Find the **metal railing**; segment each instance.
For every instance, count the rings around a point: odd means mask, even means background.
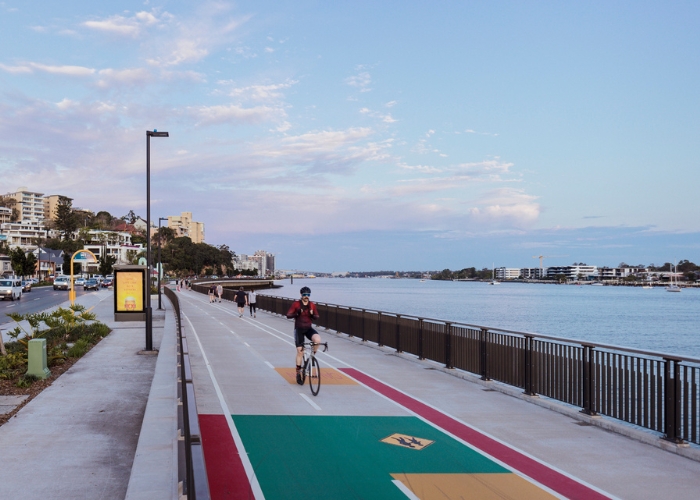
[[[182,333],[180,304],[176,293],[164,286],[164,292],[171,302],[175,311],[177,325],[178,339],[179,373],[178,396],[180,403],[178,407],[178,425],[181,438],[178,442],[179,476],[183,485],[182,494],[189,499],[196,499],[205,500],[210,498],[208,482],[198,418],[187,339]]]
[[[582,408],[582,412],[591,415],[604,415],[658,432],[667,440],[678,443],[685,441],[700,444],[700,359],[542,335],[387,312],[317,302],[320,317],[316,325],[384,346],[445,364],[446,368],[462,370],[480,375],[482,380],[493,380],[521,388],[529,395],[541,395]],[[258,294],[257,308],[285,316],[294,299]]]

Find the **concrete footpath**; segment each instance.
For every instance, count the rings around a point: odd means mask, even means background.
[[[35,499],[58,498],[85,499],[122,499],[126,496],[143,421],[154,378],[157,356],[137,354],[145,345],[145,322],[113,322],[113,291],[102,291],[77,298],[77,302],[93,310],[99,320],[111,328],[112,332],[51,385],[31,401],[0,429],[0,499]],[[160,348],[165,324],[165,312],[154,309],[154,348]],[[176,498],[176,481],[169,488],[150,498]],[[164,470],[176,469],[173,460],[151,470],[162,475]],[[170,399],[171,419],[175,419],[175,404],[173,394]],[[171,443],[175,438],[174,425],[171,421]],[[174,338],[174,321],[170,321],[171,335]],[[170,307],[169,301],[164,300],[164,305]]]

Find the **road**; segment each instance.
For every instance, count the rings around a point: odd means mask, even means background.
[[[23,294],[21,299],[13,301],[5,300],[0,301],[0,330],[9,323],[14,321],[6,315],[9,313],[18,313],[23,314],[39,312],[51,308],[69,300],[69,293],[65,290],[53,290],[51,286],[33,288],[31,292]],[[98,291],[83,291],[82,287],[76,287],[77,297],[87,294],[111,294],[112,290],[101,289]],[[8,340],[3,331],[3,341]]]

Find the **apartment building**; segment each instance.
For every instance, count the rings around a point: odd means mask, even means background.
[[[535,268],[521,268],[520,271],[521,277],[524,279],[541,279],[547,276],[547,268],[533,267]]]
[[[8,222],[0,224],[0,235],[4,236],[4,239],[10,247],[14,247],[18,246],[26,251],[36,247],[35,241],[52,237],[53,233],[45,228],[43,221],[22,220],[15,222]]]
[[[0,224],[6,223],[10,222],[10,220],[12,216],[12,209],[7,207],[0,207]]]
[[[521,276],[521,268],[512,268],[500,267],[495,269],[495,278],[499,280],[505,280],[516,279]]]
[[[554,278],[558,275],[563,275],[570,280],[587,279],[598,276],[598,270],[597,266],[591,266],[579,264],[575,264],[570,266],[556,266],[547,268],[547,278]]]
[[[181,212],[181,216],[168,216],[168,228],[175,230],[175,237],[182,237],[186,236],[190,238],[193,243],[202,243],[205,241],[204,232],[204,223],[192,221],[192,212]]]
[[[54,221],[56,220],[58,204],[59,204],[59,198],[63,195],[58,195],[54,194],[43,197],[43,216],[45,220],[50,221]]]
[[[20,220],[37,222],[44,220],[44,212],[43,193],[31,192],[25,187],[19,187],[15,193],[6,193],[4,197],[12,198],[17,202],[16,207],[20,215]]]
[[[240,270],[257,270],[258,274],[262,276],[275,275],[275,255],[262,250],[258,250],[253,255],[241,254],[235,256],[233,264],[235,269]]]
[[[89,230],[90,243],[85,244],[83,248],[90,251],[99,259],[104,255],[114,257],[117,265],[126,264],[130,264],[131,257],[141,252],[145,251],[145,246],[141,244],[133,244],[131,241],[131,234],[127,232],[110,231],[102,230]]]

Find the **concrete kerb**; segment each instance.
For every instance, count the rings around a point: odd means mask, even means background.
[[[177,328],[173,310],[168,300],[162,302],[165,308],[164,329],[153,378],[129,481],[126,499],[178,498],[178,464],[177,379]]]
[[[429,360],[420,360],[415,355],[397,351],[393,348],[385,346],[380,346],[370,341],[363,342],[360,338],[343,333],[329,330],[328,333],[333,333],[340,338],[394,355],[403,359],[485,387],[570,417],[575,420],[607,430],[695,461],[700,462],[700,446],[684,444],[676,444],[664,439],[654,432],[620,421],[602,415],[590,416],[581,412],[580,408],[542,396],[528,396],[519,388],[491,380],[485,382],[477,375],[457,369],[449,369],[437,362]]]

